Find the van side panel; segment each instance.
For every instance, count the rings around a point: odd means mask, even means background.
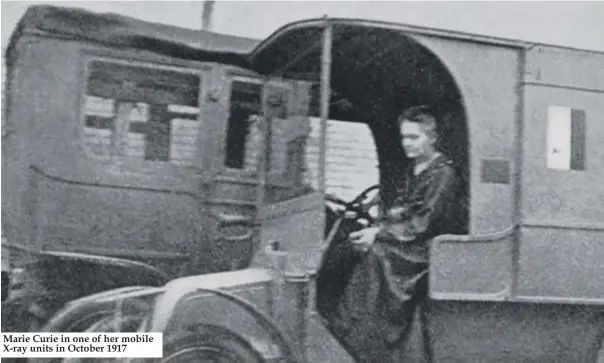
[[[604,54],[545,47],[531,49],[527,54],[524,91],[525,99],[523,160],[521,206],[522,219],[518,285],[519,298],[540,299],[559,301],[583,301],[604,302],[604,174],[604,124],[601,119],[604,112]]]
[[[456,39],[423,38],[419,40],[436,54],[449,70],[461,91],[463,98],[469,130],[470,150],[470,236],[453,237],[445,236],[433,241],[431,249],[431,298],[442,300],[502,300],[511,293],[514,277],[514,267],[513,263],[515,239],[512,228],[516,222],[515,203],[518,171],[515,140],[518,132],[517,125],[519,101],[518,94],[518,73],[521,49],[501,47]]]
[[[513,177],[515,168],[515,152],[514,143],[516,131],[516,110],[518,102],[517,89],[519,49],[499,47],[472,42],[431,37],[415,37],[441,60],[451,73],[461,91],[463,98],[469,130],[470,149],[471,199],[470,233],[479,235],[500,232],[514,224],[514,195],[515,181]],[[498,182],[488,182],[483,178],[483,174],[493,172],[500,175]]]

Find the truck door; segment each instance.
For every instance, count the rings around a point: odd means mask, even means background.
[[[261,244],[253,263],[265,265],[268,261],[265,252],[267,247],[277,245],[280,250],[287,251],[287,260],[290,271],[305,272],[316,267],[318,254],[318,245],[322,242],[323,236],[325,207],[324,202],[324,192],[320,187],[324,172],[321,167],[320,150],[326,146],[321,144],[321,135],[325,133],[318,119],[307,117],[309,100],[310,84],[302,82],[292,82],[286,86],[268,83],[264,95],[264,117],[256,121],[251,128],[249,138],[258,140],[262,139],[264,147],[262,155],[256,155],[260,168],[257,198],[259,219],[261,224]]]

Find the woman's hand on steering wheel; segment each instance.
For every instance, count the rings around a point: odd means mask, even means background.
[[[375,190],[379,189],[379,185],[373,185],[362,192],[355,198],[350,202],[343,201],[343,200],[332,194],[326,194],[325,197],[327,201],[343,206],[345,208],[344,213],[350,212],[355,213],[355,219],[363,219],[367,220],[370,224],[374,224],[374,218],[368,213],[369,209],[379,202],[379,195],[373,198],[368,202],[367,201],[369,193]]]
[[[375,223],[373,216],[368,212],[372,207],[379,203],[379,193],[368,201],[369,193],[375,190],[379,190],[380,186],[378,185],[373,185],[360,193],[350,204],[350,210],[355,211],[358,215],[358,219],[365,219],[371,224]]]
[[[358,231],[352,232],[349,236],[351,242],[354,245],[355,249],[365,252],[369,250],[373,244],[377,235],[379,231],[379,227],[372,227],[364,229]]]

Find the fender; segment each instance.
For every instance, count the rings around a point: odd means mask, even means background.
[[[140,262],[126,259],[87,254],[55,251],[40,251],[34,261],[26,267],[34,273],[35,277],[45,282],[47,287],[63,288],[67,282],[69,288],[81,291],[80,297],[103,291],[126,286],[162,286],[169,281],[169,277],[162,271],[150,265]]]
[[[39,330],[42,332],[81,332],[104,317],[108,317],[116,313],[117,309],[123,314],[126,315],[134,313],[141,320],[151,314],[155,298],[165,292],[163,288],[158,287],[138,286],[131,286],[102,292],[91,295],[75,300],[69,302],[61,309]]]
[[[25,294],[29,290],[43,292],[46,297],[37,302],[45,313],[43,318],[48,319],[68,302],[79,298],[110,290],[131,286],[142,286],[159,287],[165,285],[169,280],[168,275],[156,268],[140,262],[117,258],[103,256],[75,253],[52,251],[41,251],[36,253],[33,260],[25,267],[26,271],[24,285]]]

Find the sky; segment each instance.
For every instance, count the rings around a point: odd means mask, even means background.
[[[217,0],[214,10],[213,31],[261,39],[266,37],[281,26],[293,21],[324,16],[363,18],[397,22],[494,36],[595,50],[604,51],[604,1],[592,1],[588,2],[506,1],[465,2],[457,1],[295,1],[235,1]],[[29,5],[45,3],[84,8],[92,11],[113,12],[146,20],[191,28],[201,28],[202,1],[189,2],[181,1],[65,1],[61,2],[39,1],[1,1],[1,28],[2,48],[4,48],[16,23]]]

